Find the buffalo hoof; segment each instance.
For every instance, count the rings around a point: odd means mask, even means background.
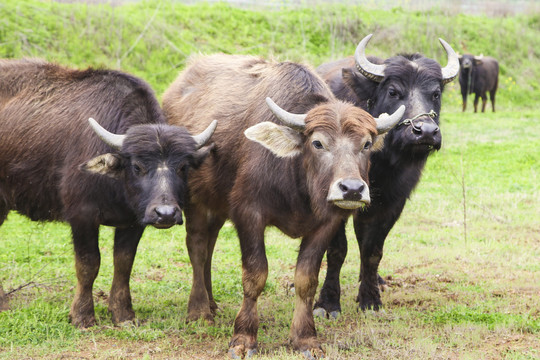
[[[250,349],[246,350],[244,345],[238,345],[228,350],[230,351],[229,352],[229,357],[233,359],[247,359],[251,358],[256,355],[257,351],[257,349]]]
[[[69,320],[73,326],[82,329],[90,328],[96,324],[95,317],[94,315],[90,316],[78,316],[70,314],[69,316]]]
[[[190,311],[187,317],[186,321],[189,322],[194,322],[200,319],[204,322],[209,325],[214,325],[215,321],[214,322],[214,317],[211,312],[200,312]]]
[[[335,311],[327,312],[324,308],[320,307],[313,309],[313,313],[314,317],[326,318],[328,319],[335,320],[339,317],[340,313],[340,311],[336,310]]]
[[[324,352],[320,349],[313,349],[311,350],[306,350],[301,352],[301,353],[306,359],[311,360],[323,359],[325,356],[324,357]]]

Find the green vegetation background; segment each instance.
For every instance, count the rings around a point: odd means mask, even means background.
[[[540,14],[509,17],[492,17],[452,14],[436,9],[426,12],[412,12],[397,8],[387,11],[361,7],[329,6],[245,10],[222,4],[185,5],[167,1],[141,1],[120,6],[72,4],[33,0],[4,0],[0,2],[0,58],[36,57],[82,68],[90,66],[122,69],[146,79],[160,96],[193,54],[217,52],[251,54],[317,65],[352,54],[360,38],[374,32],[367,54],[385,57],[401,52],[418,51],[446,65],[446,56],[436,38],[444,38],[457,52],[489,55],[499,59],[501,70],[497,113],[462,114],[458,82],[449,83],[443,97],[442,126],[444,147],[429,159],[421,181],[387,240],[380,269],[391,289],[383,294],[386,313],[364,316],[356,311],[355,299],[358,283],[358,251],[349,222],[349,254],[342,272],[343,314],[337,321],[316,320],[317,330],[330,359],[376,358],[381,359],[538,359],[540,324],[540,196],[540,128],[538,104],[540,97]],[[240,256],[234,228],[228,223],[220,233],[213,262],[214,292],[221,310],[214,326],[184,322],[191,276],[183,226],[167,230],[147,229],[140,244],[131,280],[134,308],[141,327],[113,328],[106,306],[112,275],[112,228],[102,227],[100,241],[102,264],[94,288],[98,326],[85,332],[72,327],[67,318],[74,291],[75,278],[69,226],[61,223],[35,223],[13,212],[0,229],[0,282],[10,294],[10,311],[0,312],[0,359],[39,358],[98,358],[102,359],[165,358],[223,359],[242,297]],[[270,274],[259,304],[261,323],[259,338],[262,359],[298,359],[285,346],[294,302],[287,290],[292,278],[298,244],[270,227],[266,241]]]
[[[499,98],[502,107],[533,106],[540,97],[540,14],[493,18],[460,14],[451,16],[437,9],[426,12],[409,12],[399,8],[388,11],[341,5],[289,8],[275,6],[270,9],[248,10],[232,7],[224,3],[189,5],[168,1],[145,1],[130,3],[116,7],[109,5],[64,4],[51,1],[28,0],[5,0],[0,3],[0,58],[38,57],[68,65],[118,68],[142,77],[152,85],[158,95],[170,84],[191,54],[216,52],[258,55],[308,63],[316,66],[327,61],[352,55],[358,42],[369,33],[375,34],[369,46],[368,54],[385,57],[401,52],[417,51],[445,63],[445,54],[438,42],[439,37],[449,42],[457,52],[489,55],[499,59],[501,72]],[[446,102],[456,106],[459,102],[456,81],[448,93]]]

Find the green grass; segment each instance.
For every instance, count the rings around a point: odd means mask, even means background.
[[[380,271],[388,279],[389,287],[383,294],[385,313],[358,313],[355,301],[360,258],[350,222],[347,228],[350,251],[343,270],[342,316],[337,321],[315,320],[328,358],[427,359],[534,359],[539,357],[540,233],[539,167],[540,159],[539,85],[540,31],[538,14],[501,18],[460,15],[452,16],[434,10],[427,13],[409,12],[399,8],[389,11],[337,6],[253,11],[238,9],[222,4],[189,6],[170,2],[138,2],[117,7],[8,0],[0,4],[0,57],[36,56],[68,65],[120,68],[147,79],[160,95],[183,67],[190,54],[218,52],[252,54],[317,64],[351,54],[360,38],[374,32],[369,54],[385,57],[401,51],[419,51],[444,63],[444,53],[435,38],[442,37],[458,50],[497,56],[502,64],[497,114],[462,113],[457,82],[450,85],[444,94],[442,116],[443,148],[429,159],[421,181],[387,240]],[[73,328],[67,320],[76,282],[70,228],[62,223],[34,223],[12,211],[0,230],[0,283],[9,294],[10,310],[0,313],[0,359],[45,358],[153,359],[158,358],[223,359],[242,298],[240,251],[234,228],[228,223],[220,232],[213,263],[214,292],[221,309],[214,326],[185,322],[191,275],[183,225],[167,230],[147,229],[140,244],[131,280],[134,309],[141,324],[137,327],[114,328],[107,310],[107,297],[112,277],[112,228],[102,227],[100,243],[102,263],[94,288],[97,326],[84,331]],[[272,228],[267,230],[267,252],[270,274],[259,304],[261,326],[259,331],[260,359],[299,359],[286,345],[294,301],[287,288],[293,279],[298,243]],[[466,230],[464,224],[464,199],[466,206]],[[327,271],[323,263],[321,279]]]

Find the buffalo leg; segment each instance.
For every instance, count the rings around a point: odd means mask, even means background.
[[[495,99],[496,91],[494,90],[492,91],[490,91],[490,99],[492,106],[492,111],[495,112]]]
[[[487,102],[487,95],[488,94],[484,93],[481,95],[482,101],[482,113],[486,112],[485,111],[485,109]]]
[[[462,112],[465,112],[466,111],[467,103],[467,94],[465,93],[466,94],[462,94]]]
[[[114,324],[119,324],[126,321],[131,321],[135,319],[135,314],[132,308],[132,301],[130,291],[129,281],[138,244],[145,227],[137,226],[126,228],[117,228],[115,232],[114,243],[114,275],[109,300],[109,311],[112,315],[112,320]]]
[[[83,328],[89,327],[95,325],[95,318],[92,289],[94,281],[97,276],[100,265],[100,254],[98,244],[99,226],[82,222],[72,221],[71,223],[75,256],[75,264],[77,280],[77,284],[75,296],[71,306],[69,317],[72,324],[78,327]]]
[[[254,213],[249,214],[245,212],[241,222],[235,222],[240,244],[242,256],[242,268],[243,300],[242,305],[235,319],[233,336],[229,344],[231,357],[238,357],[251,356],[256,352],[257,346],[257,335],[259,323],[259,319],[257,309],[257,301],[265,285],[268,274],[268,264],[265,252],[264,237],[264,224],[257,220],[255,216],[249,217]]]
[[[399,217],[404,207],[405,201],[401,201],[392,211],[383,213],[369,219],[364,218],[360,215],[356,214],[354,217],[354,226],[356,235],[360,250],[361,263],[360,266],[360,283],[358,295],[356,300],[359,304],[360,309],[364,310],[369,309],[379,310],[379,308],[382,304],[380,297],[380,290],[379,285],[382,281],[378,275],[378,267],[383,254],[383,250],[385,239]],[[375,221],[375,219],[383,219],[383,221]]]
[[[188,207],[185,212],[186,220],[186,242],[193,272],[192,277],[192,287],[188,304],[188,321],[194,321],[201,318],[211,323],[213,322],[213,318],[211,301],[213,302],[211,291],[211,285],[206,282],[211,281],[210,274],[212,253],[219,231],[225,220],[218,220],[204,210],[193,207]]]
[[[295,306],[290,334],[290,340],[294,349],[305,353],[322,353],[320,342],[316,339],[316,332],[313,315],[313,303],[318,283],[318,278],[320,267],[324,253],[328,248],[330,241],[339,228],[344,222],[338,221],[319,228],[313,233],[303,238],[300,247],[295,274],[295,280],[296,297]]]
[[[476,114],[478,105],[479,99],[479,95],[477,94],[475,94],[474,105],[474,111]]]
[[[345,232],[345,222],[343,222],[336,233],[333,237],[327,251],[327,264],[328,264],[326,277],[323,285],[320,291],[319,297],[314,306],[315,311],[318,312],[318,309],[323,309],[327,316],[336,317],[339,312],[341,312],[340,299],[340,272],[347,254],[347,240]]]
[[[207,247],[207,257],[204,268],[204,273],[205,285],[207,292],[209,301],[209,305],[212,315],[216,315],[218,307],[213,297],[212,284],[211,270],[212,260],[214,250],[216,242],[219,232],[225,221],[225,219],[212,218],[208,228],[209,233]]]

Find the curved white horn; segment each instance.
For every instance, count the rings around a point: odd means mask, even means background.
[[[446,67],[442,68],[443,85],[450,82],[455,79],[458,74],[460,67],[459,62],[459,58],[457,54],[447,42],[440,38],[438,39],[444,48],[447,54],[448,59]]]
[[[356,66],[359,72],[363,75],[369,79],[377,82],[381,82],[384,76],[385,65],[381,65],[372,63],[366,58],[365,51],[367,44],[373,35],[374,34],[370,34],[363,38],[360,42],[356,49],[354,57],[355,57]]]
[[[217,120],[213,120],[210,124],[204,131],[197,135],[192,136],[197,145],[197,149],[198,149],[205,145],[208,141],[214,132],[217,126]]]
[[[122,145],[126,135],[120,135],[112,133],[107,130],[100,125],[97,121],[90,117],[88,120],[91,127],[98,136],[106,143],[112,147],[118,150],[122,149]]]
[[[380,114],[378,118],[374,119],[377,124],[377,130],[380,135],[387,132],[397,125],[403,116],[406,108],[404,105],[401,105],[393,114],[389,115],[385,113]]]
[[[267,97],[266,102],[268,106],[275,116],[286,125],[296,130],[304,131],[305,126],[305,122],[306,114],[296,114],[290,113],[286,111],[277,105],[271,98]]]

